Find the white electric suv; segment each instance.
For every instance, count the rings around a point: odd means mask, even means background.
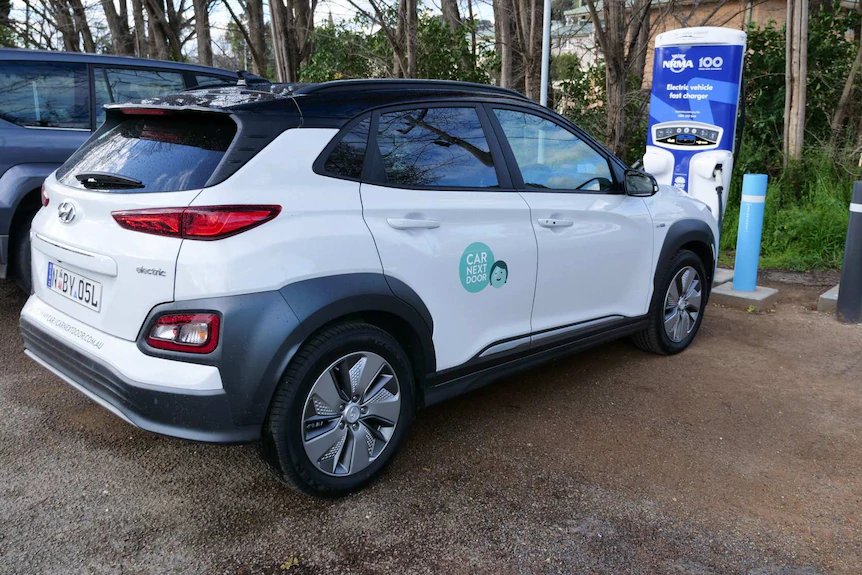
[[[630,336],[643,349],[662,354],[679,353],[691,343],[702,320],[715,267],[717,228],[707,206],[626,166],[572,123],[510,90],[455,82],[362,80],[272,87],[267,93],[238,87],[196,91],[108,107],[106,123],[44,184],[43,206],[32,224],[33,294],[21,314],[21,327],[27,355],[132,425],[164,435],[207,442],[258,442],[262,456],[281,479],[309,493],[332,496],[353,491],[377,477],[405,439],[416,410],[547,360],[615,338]]]

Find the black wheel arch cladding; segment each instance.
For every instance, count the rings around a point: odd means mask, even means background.
[[[180,301],[156,306],[149,314],[138,336],[138,348],[147,355],[219,367],[225,392],[230,400],[233,420],[239,425],[263,424],[276,387],[288,365],[302,344],[317,331],[338,321],[368,313],[388,314],[409,325],[416,337],[426,373],[436,368],[429,312],[415,292],[402,282],[379,273],[357,273],[309,279],[290,284],[277,291]],[[146,344],[146,337],[156,317],[169,312],[217,312],[221,317],[220,339],[217,349],[210,354],[200,355],[156,349]],[[421,381],[417,381],[417,393],[421,393]]]
[[[701,258],[707,275],[706,281],[707,293],[710,291],[716,263],[714,254],[715,244],[714,234],[708,224],[702,220],[690,219],[683,219],[672,224],[668,230],[656,266],[654,276],[654,290],[659,289],[658,283],[661,279],[663,272],[678,252],[682,249],[689,249]],[[708,255],[708,259],[704,258]]]

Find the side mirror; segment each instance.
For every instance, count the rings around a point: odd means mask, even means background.
[[[654,195],[658,190],[658,185],[654,177],[644,172],[637,170],[630,169],[625,171],[625,180],[624,184],[626,194],[630,196],[639,197],[648,197]]]

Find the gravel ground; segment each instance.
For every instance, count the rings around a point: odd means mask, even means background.
[[[17,332],[17,315],[25,300],[6,283],[0,289],[0,415],[0,573],[370,573],[634,573],[790,575],[862,572],[862,326],[845,326],[812,310],[822,284],[834,277],[781,286],[781,302],[774,313],[752,314],[711,306],[696,344],[684,354],[670,358],[649,357],[622,341],[533,370],[420,413],[409,442],[382,480],[359,494],[334,502],[303,497],[277,484],[258,461],[252,446],[207,446],[158,437],[128,426],[25,358]]]

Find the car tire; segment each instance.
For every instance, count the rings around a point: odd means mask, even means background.
[[[31,264],[31,250],[30,229],[32,221],[35,216],[35,212],[23,215],[12,231],[12,235],[10,239],[10,268],[11,276],[22,291],[29,295],[33,291]]]
[[[413,371],[407,354],[390,334],[372,325],[357,322],[341,324],[324,329],[303,345],[289,365],[276,390],[263,430],[259,451],[265,462],[282,482],[305,493],[325,497],[339,497],[355,491],[375,480],[384,470],[403,442],[411,426],[415,411]]]
[[[708,297],[707,277],[702,260],[695,253],[688,250],[680,250],[662,273],[651,302],[647,328],[633,336],[633,341],[637,347],[645,351],[662,355],[672,355],[685,350],[693,341],[701,324]]]

